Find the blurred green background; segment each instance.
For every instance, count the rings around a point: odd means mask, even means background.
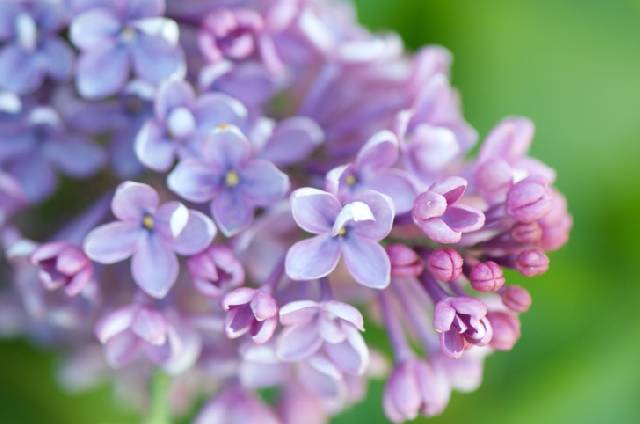
[[[467,0],[432,1],[424,0],[358,0],[359,19],[374,30],[397,30],[411,49],[436,42],[454,53],[453,81],[462,94],[466,117],[483,135],[505,115],[527,115],[536,122],[537,132],[532,153],[558,170],[558,188],[567,195],[575,223],[570,243],[552,256],[552,270],[545,276],[526,280],[513,275],[510,282],[525,284],[533,294],[534,306],[523,318],[523,336],[513,352],[494,354],[488,361],[482,387],[470,395],[455,395],[443,416],[429,420],[433,423],[640,423],[640,313],[640,282],[637,276],[639,260],[640,208],[640,2],[617,0]],[[55,358],[20,341],[0,342],[0,423],[134,423],[138,420],[115,405],[107,387],[83,395],[68,395],[57,389],[53,378]],[[385,422],[381,406],[381,383],[373,383],[368,400],[344,413],[335,423]]]

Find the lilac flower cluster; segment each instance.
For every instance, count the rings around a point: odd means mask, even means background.
[[[342,2],[325,0],[5,0],[0,3],[0,241],[8,263],[1,271],[10,284],[0,291],[2,334],[25,334],[66,352],[60,375],[64,385],[79,390],[108,376],[127,399],[143,407],[149,403],[148,382],[158,370],[172,375],[169,400],[173,414],[184,414],[201,399],[211,399],[197,416],[196,423],[321,423],[364,396],[366,380],[388,374],[383,401],[385,413],[394,423],[442,413],[452,390],[471,391],[480,384],[484,357],[495,350],[511,350],[520,335],[519,314],[527,311],[532,301],[526,288],[507,284],[502,270],[509,267],[528,277],[544,273],[550,264],[546,253],[565,244],[572,222],[563,196],[553,188],[555,172],[527,154],[535,129],[527,118],[509,117],[492,129],[473,160],[467,157],[478,136],[462,116],[457,93],[449,83],[450,54],[432,45],[409,56],[395,34],[371,34],[355,23],[352,10]],[[393,365],[365,342],[365,325],[385,328]],[[259,389],[275,386],[278,398],[269,404],[258,396]]]

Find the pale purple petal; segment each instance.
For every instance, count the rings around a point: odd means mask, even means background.
[[[441,348],[443,352],[448,356],[452,358],[460,358],[464,352],[466,344],[464,336],[453,330],[450,330],[445,332],[440,335]]]
[[[442,218],[443,221],[456,232],[465,233],[479,230],[484,224],[485,218],[483,213],[469,206],[457,204],[456,205],[448,207]]]
[[[82,50],[89,50],[100,47],[114,39],[118,34],[121,28],[121,22],[110,11],[103,9],[93,9],[81,14],[74,19],[70,27],[70,37],[75,46]]]
[[[163,128],[159,127],[157,123],[152,121],[144,124],[138,133],[135,140],[135,152],[138,159],[145,166],[156,171],[167,171],[173,165],[177,146],[176,142],[167,138]]]
[[[355,307],[346,303],[333,300],[328,301],[323,304],[327,311],[341,319],[353,325],[361,331],[364,331],[364,326],[363,317],[359,310]]]
[[[248,112],[244,105],[237,100],[224,94],[215,93],[202,95],[197,101],[193,111],[193,113],[199,128],[203,131],[209,131],[222,124],[232,125],[241,128],[247,123]]]
[[[45,153],[50,160],[64,173],[75,177],[86,177],[96,173],[105,163],[107,158],[103,149],[98,145],[87,138],[78,136],[66,136],[64,139],[58,140],[54,143],[49,143],[46,147]]]
[[[166,246],[165,246],[160,238],[151,234],[147,234],[143,238],[137,250],[134,254],[132,258],[131,268],[134,279],[141,289],[154,298],[164,298],[173,285],[178,275],[178,262],[174,253]]]
[[[277,164],[284,165],[288,165],[299,161],[307,157],[316,147],[322,143],[324,137],[322,130],[315,122],[308,118],[304,117],[293,117],[280,122],[275,128],[273,133],[260,153],[260,156]]]
[[[165,343],[167,336],[167,325],[162,313],[145,308],[141,308],[135,316],[130,329],[137,335],[149,343],[156,345],[160,345]]]
[[[258,290],[255,295],[251,301],[250,306],[254,316],[256,320],[261,321],[274,317],[277,313],[277,305],[275,300],[270,294],[260,290]]]
[[[318,235],[311,238],[297,242],[288,251],[285,262],[285,267],[287,275],[294,280],[309,280],[326,276],[334,270],[340,258],[340,241],[328,235]]]
[[[259,322],[255,323],[252,327],[250,332],[252,336],[253,341],[258,344],[262,344],[268,342],[274,334],[277,327],[277,319],[272,318]]]
[[[163,15],[165,12],[165,8],[166,0],[129,0],[120,3],[121,13],[129,19],[137,19],[148,18]]]
[[[119,262],[129,257],[137,250],[142,237],[144,237],[144,231],[138,224],[121,222],[114,222],[96,228],[87,235],[84,244],[84,250],[88,257],[97,262],[108,264]]]
[[[212,214],[220,230],[227,236],[233,235],[247,228],[252,223],[254,214],[254,206],[247,203],[244,199],[238,192],[226,190],[219,193],[216,198],[212,201],[211,208]]]
[[[271,205],[281,199],[287,192],[289,188],[289,177],[277,168],[270,162],[266,160],[252,160],[244,166],[239,173],[240,181],[239,187],[246,199],[249,199],[254,205],[265,206]]]
[[[42,154],[35,154],[18,161],[15,165],[15,169],[13,173],[20,184],[25,196],[29,202],[39,202],[51,195],[57,186],[57,176],[49,162],[44,158]]]
[[[69,46],[58,38],[50,38],[44,42],[42,46],[39,59],[46,63],[46,71],[52,79],[62,81],[66,80],[71,76],[73,69],[73,52]]]
[[[332,230],[332,235],[336,236],[340,234],[348,227],[355,227],[359,224],[367,223],[371,223],[375,221],[375,218],[368,204],[361,201],[356,201],[345,204],[336,218]]]
[[[291,302],[281,307],[279,311],[280,322],[285,326],[298,325],[309,322],[314,317],[318,314],[320,304],[312,300],[306,299]]]
[[[206,162],[221,163],[226,167],[234,168],[249,159],[252,152],[251,145],[243,133],[237,127],[224,125],[218,127],[205,139],[203,149],[203,157]]]
[[[225,332],[228,338],[236,338],[245,334],[249,331],[250,327],[254,320],[254,318],[249,307],[239,307],[231,310],[225,315]]]
[[[354,231],[358,236],[373,240],[380,240],[387,236],[391,230],[395,213],[393,203],[390,198],[378,192],[372,190],[368,190],[359,193],[353,197],[353,200],[362,202],[368,205],[375,219],[376,220],[359,222],[354,227]]]
[[[319,350],[323,343],[323,339],[319,336],[317,325],[313,322],[302,325],[285,328],[277,340],[276,351],[279,358],[286,361],[295,361],[303,359],[312,355]]]
[[[375,173],[382,169],[391,167],[397,161],[399,154],[399,149],[397,137],[391,131],[380,131],[372,136],[361,149],[356,157],[355,164],[357,168],[363,172],[370,173]]]
[[[117,368],[124,366],[133,360],[138,354],[140,346],[140,340],[133,334],[127,331],[117,335],[108,340],[104,346],[105,357],[107,361],[112,367]]]
[[[330,231],[336,218],[340,212],[341,206],[336,197],[327,192],[311,188],[304,188],[293,191],[290,197],[292,215],[297,224],[306,231],[315,234],[326,233]]]
[[[410,211],[413,206],[415,198],[417,194],[414,186],[407,174],[403,170],[397,169],[391,169],[376,173],[369,178],[366,183],[367,188],[378,191],[388,196],[392,199],[396,213],[402,213]]]
[[[450,329],[454,319],[456,315],[456,310],[452,307],[448,301],[440,301],[435,305],[434,316],[434,329],[438,332],[442,332],[446,331]]]
[[[146,184],[142,183],[127,181],[119,185],[113,198],[111,205],[112,213],[119,219],[125,221],[131,221],[140,225],[145,214],[153,212],[157,209],[159,202],[159,197],[157,193],[153,188]]]
[[[43,77],[43,73],[38,64],[37,59],[32,52],[24,50],[16,44],[9,44],[0,50],[0,87],[4,88],[17,93],[27,93],[33,91],[42,83]]]
[[[347,340],[340,343],[329,343],[325,344],[325,349],[329,357],[340,370],[352,375],[362,375],[367,367],[369,360],[369,351],[360,333],[354,328],[346,329],[347,333]]]
[[[240,287],[226,294],[223,300],[222,305],[225,310],[229,310],[232,306],[236,306],[248,304],[252,300],[257,290],[249,287]]]
[[[390,261],[384,249],[377,242],[354,235],[346,238],[342,244],[342,252],[345,264],[353,278],[359,283],[365,286],[377,289],[384,289],[390,282]]]
[[[321,396],[330,399],[337,399],[345,395],[346,387],[341,373],[333,363],[323,356],[319,355],[315,355],[304,362],[298,365],[298,377],[308,390]]]
[[[128,329],[129,329],[132,324],[134,315],[134,309],[130,306],[126,306],[115,310],[102,318],[95,324],[95,332],[96,336],[101,343],[104,343],[116,335],[123,332]]]
[[[179,107],[185,107],[189,110],[194,105],[195,99],[195,93],[189,84],[185,80],[169,79],[159,87],[154,105],[154,111],[158,119],[166,119],[171,111],[172,110]]]
[[[170,190],[187,200],[197,203],[202,203],[210,200],[216,196],[221,186],[221,170],[216,169],[209,164],[205,164],[199,161],[192,159],[185,159],[179,163],[171,173],[167,176],[167,184]]]
[[[429,190],[443,196],[449,205],[450,205],[458,201],[463,195],[467,186],[467,182],[464,178],[453,176],[437,182],[432,185]]]
[[[477,161],[482,162],[491,158],[500,158],[512,163],[526,155],[532,140],[535,129],[533,123],[527,118],[515,117],[506,119],[496,126],[487,137],[481,149]]]
[[[78,90],[81,95],[89,98],[106,96],[119,92],[124,86],[129,76],[130,60],[128,51],[122,48],[107,46],[92,50],[82,55],[77,62],[77,75],[76,82]]]
[[[433,218],[423,221],[415,221],[416,225],[432,240],[436,242],[448,244],[457,243],[461,240],[461,233],[454,230],[450,227],[440,218]]]
[[[177,237],[170,243],[175,252],[182,255],[193,255],[203,250],[209,246],[216,234],[217,230],[211,219],[202,213],[197,211],[189,210],[189,219],[186,225]]]
[[[153,83],[159,83],[171,77],[179,77],[183,75],[185,71],[184,55],[179,46],[174,45],[163,38],[159,36],[142,34],[139,38],[132,52],[135,70],[138,76],[147,81]]]

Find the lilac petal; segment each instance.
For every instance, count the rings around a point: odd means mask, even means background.
[[[252,223],[254,214],[254,206],[247,203],[239,193],[235,191],[226,190],[219,193],[217,197],[212,202],[211,206],[212,214],[222,233],[229,237],[247,228]]]
[[[374,174],[370,178],[366,183],[368,188],[378,191],[390,197],[393,202],[396,213],[402,213],[410,211],[412,208],[417,194],[414,186],[409,177],[403,170],[397,169],[390,169],[385,171]]]
[[[224,298],[222,303],[223,309],[228,310],[234,306],[246,305],[252,300],[256,293],[256,289],[248,287],[240,287],[228,293]]]
[[[0,86],[12,92],[23,94],[29,93],[37,88],[42,83],[43,75],[42,70],[38,64],[34,53],[24,50],[16,44],[9,44],[0,50]]]
[[[321,337],[328,343],[340,343],[346,339],[346,334],[343,328],[338,320],[333,319],[329,317],[324,317],[318,321],[318,329]]]
[[[406,148],[406,156],[408,164],[413,171],[419,174],[429,176],[435,175],[449,165],[460,153],[460,146],[454,132],[447,128],[441,127],[434,127],[425,124],[417,126]]]
[[[280,200],[287,192],[289,188],[289,177],[277,168],[271,162],[264,160],[253,160],[245,165],[245,166],[240,172],[240,188],[245,198],[250,199],[253,204],[261,206],[268,206]]]
[[[81,14],[74,19],[70,27],[70,37],[73,44],[81,50],[90,50],[100,47],[114,39],[117,35],[121,28],[121,22],[111,12],[105,9],[93,9]]]
[[[343,396],[346,389],[341,373],[333,363],[323,356],[317,355],[312,357],[308,360],[298,365],[298,377],[307,389],[327,399],[339,399]]]
[[[140,346],[140,341],[135,335],[127,331],[113,337],[105,344],[104,348],[106,360],[112,367],[117,368],[124,366],[133,360],[138,353]]]
[[[309,322],[312,319],[318,314],[320,304],[315,301],[306,299],[291,302],[281,307],[279,313],[280,322],[286,326],[298,325]]]
[[[154,111],[156,116],[159,120],[163,120],[167,118],[172,110],[182,106],[190,110],[195,101],[195,93],[189,84],[185,80],[169,79],[159,87],[154,105]]]
[[[246,334],[249,330],[254,318],[249,307],[238,307],[231,310],[226,314],[225,321],[225,332],[228,338],[236,338]]]
[[[82,292],[85,287],[93,281],[93,271],[90,267],[86,269],[81,271],[74,276],[71,280],[65,287],[65,291],[66,295],[72,297],[77,295]]]
[[[95,174],[104,164],[107,158],[103,149],[99,146],[87,138],[79,136],[68,136],[64,139],[51,143],[46,146],[46,155],[56,166],[66,174],[76,177],[86,177]]]
[[[162,313],[145,308],[141,308],[134,318],[131,329],[134,333],[149,343],[156,345],[160,345],[165,343],[167,336],[167,325]]]
[[[163,298],[174,284],[178,274],[178,262],[176,256],[168,247],[164,245],[161,239],[155,235],[149,234],[144,237],[140,245],[133,256],[131,266],[132,274],[134,279],[141,289],[154,298]]]
[[[288,165],[299,161],[307,157],[316,147],[322,143],[324,136],[322,130],[315,122],[308,118],[304,117],[291,117],[279,123],[260,154],[262,157],[280,165]]]
[[[250,306],[254,316],[255,316],[256,320],[261,321],[274,317],[277,313],[277,305],[275,299],[269,294],[263,291],[258,290],[255,295],[251,301]]]
[[[377,242],[354,235],[346,239],[342,244],[342,252],[346,266],[354,279],[359,283],[365,286],[377,289],[384,289],[390,282],[390,261],[384,249]]]
[[[119,262],[131,256],[138,248],[139,243],[144,234],[142,229],[139,224],[120,222],[114,222],[96,228],[88,234],[84,242],[84,250],[88,257],[97,262],[108,264]]]
[[[392,200],[388,197],[378,192],[372,190],[368,190],[359,193],[353,197],[353,200],[362,202],[368,205],[375,219],[374,221],[368,221],[358,222],[354,228],[354,233],[361,237],[373,240],[380,240],[387,236],[391,230],[395,213]]]
[[[128,19],[137,19],[148,18],[163,15],[165,12],[165,0],[128,0],[125,2],[121,3],[123,9],[122,11]]]
[[[67,80],[71,76],[73,69],[73,52],[69,46],[58,38],[50,38],[44,42],[41,51],[41,55],[39,59],[46,62],[46,71],[53,79],[61,81]]]
[[[450,205],[458,201],[463,195],[467,186],[467,181],[461,177],[453,176],[437,182],[432,185],[429,190],[442,195],[446,200],[449,205]]]
[[[142,34],[132,51],[134,67],[137,75],[142,79],[151,83],[159,83],[171,77],[179,77],[184,75],[185,69],[184,55],[180,47],[172,44],[160,36],[148,35]]]
[[[23,160],[21,160],[15,164],[14,175],[19,182],[26,198],[30,202],[38,203],[53,193],[58,183],[57,177],[50,163],[40,154],[36,154],[27,157]]]
[[[478,163],[483,162],[491,158],[499,158],[503,159],[509,163],[513,163],[527,154],[535,129],[533,124],[528,118],[518,117],[506,119],[493,129],[483,144],[478,157]]]
[[[432,240],[439,243],[450,244],[459,242],[461,238],[461,233],[454,230],[450,227],[440,218],[432,218],[425,221],[419,221],[415,222],[418,227]]]
[[[208,247],[216,233],[216,229],[212,221],[206,216],[199,212],[187,209],[184,205],[178,202],[167,202],[160,207],[154,217],[158,230],[164,237],[167,245],[171,246],[176,253],[183,255],[193,255],[203,250]]]
[[[205,141],[203,148],[203,157],[205,161],[215,163],[221,163],[228,167],[234,168],[241,163],[245,161],[250,157],[252,148],[251,145],[245,136],[237,127],[231,126],[218,126]]]
[[[131,221],[140,225],[145,214],[153,212],[157,209],[159,202],[159,198],[158,194],[153,188],[146,184],[142,183],[127,181],[119,185],[113,198],[111,205],[112,213],[119,219],[125,221]]]
[[[155,121],[150,121],[143,125],[137,135],[134,146],[136,155],[139,161],[144,165],[149,168],[159,172],[167,171],[174,163],[176,148],[176,142],[167,138],[162,128]]]
[[[304,325],[289,327],[283,330],[277,342],[276,349],[276,353],[279,358],[285,361],[297,361],[309,357],[319,350],[323,343],[323,339],[319,336],[317,326],[313,321]]]
[[[101,343],[105,343],[106,341],[130,328],[132,324],[135,310],[132,306],[126,306],[115,310],[102,318],[95,324],[95,332],[96,336]]]
[[[438,332],[444,332],[450,329],[454,319],[456,316],[456,310],[452,307],[448,301],[444,300],[445,301],[440,301],[436,304],[434,312],[434,329]]]
[[[241,128],[245,126],[248,116],[248,111],[242,103],[235,99],[224,94],[216,93],[214,94],[205,94],[198,99],[194,108],[193,113],[199,128],[203,131],[210,131],[222,124],[232,125]]]
[[[65,248],[58,257],[56,263],[56,268],[61,272],[68,275],[72,275],[79,272],[88,264],[88,260],[81,250],[74,247]]]
[[[83,54],[79,59],[77,63],[77,75],[76,84],[79,92],[82,96],[92,98],[105,96],[117,93],[123,88],[129,76],[129,54],[126,49],[115,47],[107,46],[105,47],[97,48]]]
[[[332,230],[332,235],[336,236],[340,234],[348,227],[356,227],[357,224],[368,223],[374,222],[375,218],[369,206],[365,203],[361,201],[354,201],[343,206],[340,212],[336,218]]]
[[[389,168],[397,161],[399,154],[399,149],[397,137],[391,131],[380,131],[373,135],[361,149],[356,158],[355,163],[356,167],[363,172],[370,172],[375,173],[382,169]]]
[[[484,302],[480,300],[475,298],[465,297],[457,297],[450,300],[451,305],[458,313],[470,315],[479,319],[483,317],[487,314],[487,307]]]
[[[212,169],[212,167],[194,159],[185,159],[179,163],[167,178],[167,184],[170,190],[187,200],[197,203],[202,203],[210,200],[215,197],[219,190],[221,177],[220,170]]]
[[[444,222],[456,232],[466,233],[478,230],[484,225],[485,217],[483,213],[469,206],[457,204],[456,205],[448,207],[442,218]]]
[[[440,335],[440,339],[441,349],[448,357],[455,358],[460,358],[464,352],[466,344],[464,337],[460,334],[452,330],[444,332]]]
[[[347,328],[347,340],[335,344],[329,343],[325,344],[326,353],[336,366],[344,372],[353,375],[362,375],[369,363],[369,351],[361,334],[355,328]]]
[[[311,188],[304,188],[293,191],[290,197],[292,215],[297,224],[307,232],[317,234],[329,232],[341,209],[341,205],[335,196],[327,192]]]
[[[264,321],[254,323],[254,325],[251,330],[252,340],[258,344],[262,344],[268,342],[274,334],[277,327],[277,321],[275,318],[271,318]]]
[[[334,270],[340,258],[340,242],[329,235],[318,235],[311,238],[297,242],[288,251],[285,262],[285,267],[287,275],[294,280],[309,280],[326,276]]]
[[[341,319],[353,325],[361,331],[364,331],[364,326],[363,317],[359,310],[351,305],[345,303],[334,300],[330,300],[326,302],[325,301],[324,306],[327,311]]]

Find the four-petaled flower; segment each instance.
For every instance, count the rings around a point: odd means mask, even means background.
[[[434,313],[434,328],[440,335],[441,349],[448,357],[459,358],[470,345],[477,345],[482,346],[486,345],[491,341],[493,334],[492,328],[487,318],[487,307],[483,302],[477,299],[468,297],[448,297],[439,301],[436,305]]]
[[[390,232],[394,215],[393,203],[387,196],[375,191],[364,191],[352,197],[351,202],[343,205],[333,194],[312,188],[301,188],[291,194],[291,207],[293,218],[303,230],[317,235],[311,238],[297,242],[288,251],[285,264],[286,272],[292,280],[310,280],[326,276],[334,270],[342,256],[349,271],[355,280],[362,285],[379,289],[386,287],[390,281],[390,261],[384,249],[379,243]]]
[[[466,179],[459,177],[451,177],[432,184],[428,190],[418,196],[415,200],[412,212],[414,223],[432,240],[439,243],[456,243],[460,241],[463,233],[467,233],[479,230],[484,225],[485,217],[482,212],[470,206],[459,203],[459,199],[463,196],[467,186]]]
[[[225,333],[230,338],[236,338],[248,333],[252,338],[255,343],[266,343],[272,336],[276,330],[278,309],[276,301],[267,289],[256,289],[248,287],[241,287],[232,291],[225,296],[222,302],[223,307],[227,312],[225,322]]]
[[[188,158],[181,161],[168,177],[167,182],[170,189],[187,200],[198,203],[211,201],[211,212],[222,232],[229,237],[247,228],[253,221],[255,208],[270,206],[282,198],[289,189],[289,178],[269,161],[255,158],[252,146],[244,135],[237,127],[230,125],[219,125],[214,131],[206,136],[203,144],[201,158]]]
[[[216,233],[216,228],[209,218],[203,214],[189,209],[179,202],[168,202],[159,206],[159,196],[149,185],[132,182],[125,182],[118,187],[111,205],[113,214],[120,220],[95,228],[85,239],[84,247],[87,254],[94,261],[107,264],[119,262],[132,256],[131,269],[134,280],[145,292],[156,298],[163,298],[172,286],[178,276],[179,266],[176,254],[193,255],[205,249],[211,242]]]

